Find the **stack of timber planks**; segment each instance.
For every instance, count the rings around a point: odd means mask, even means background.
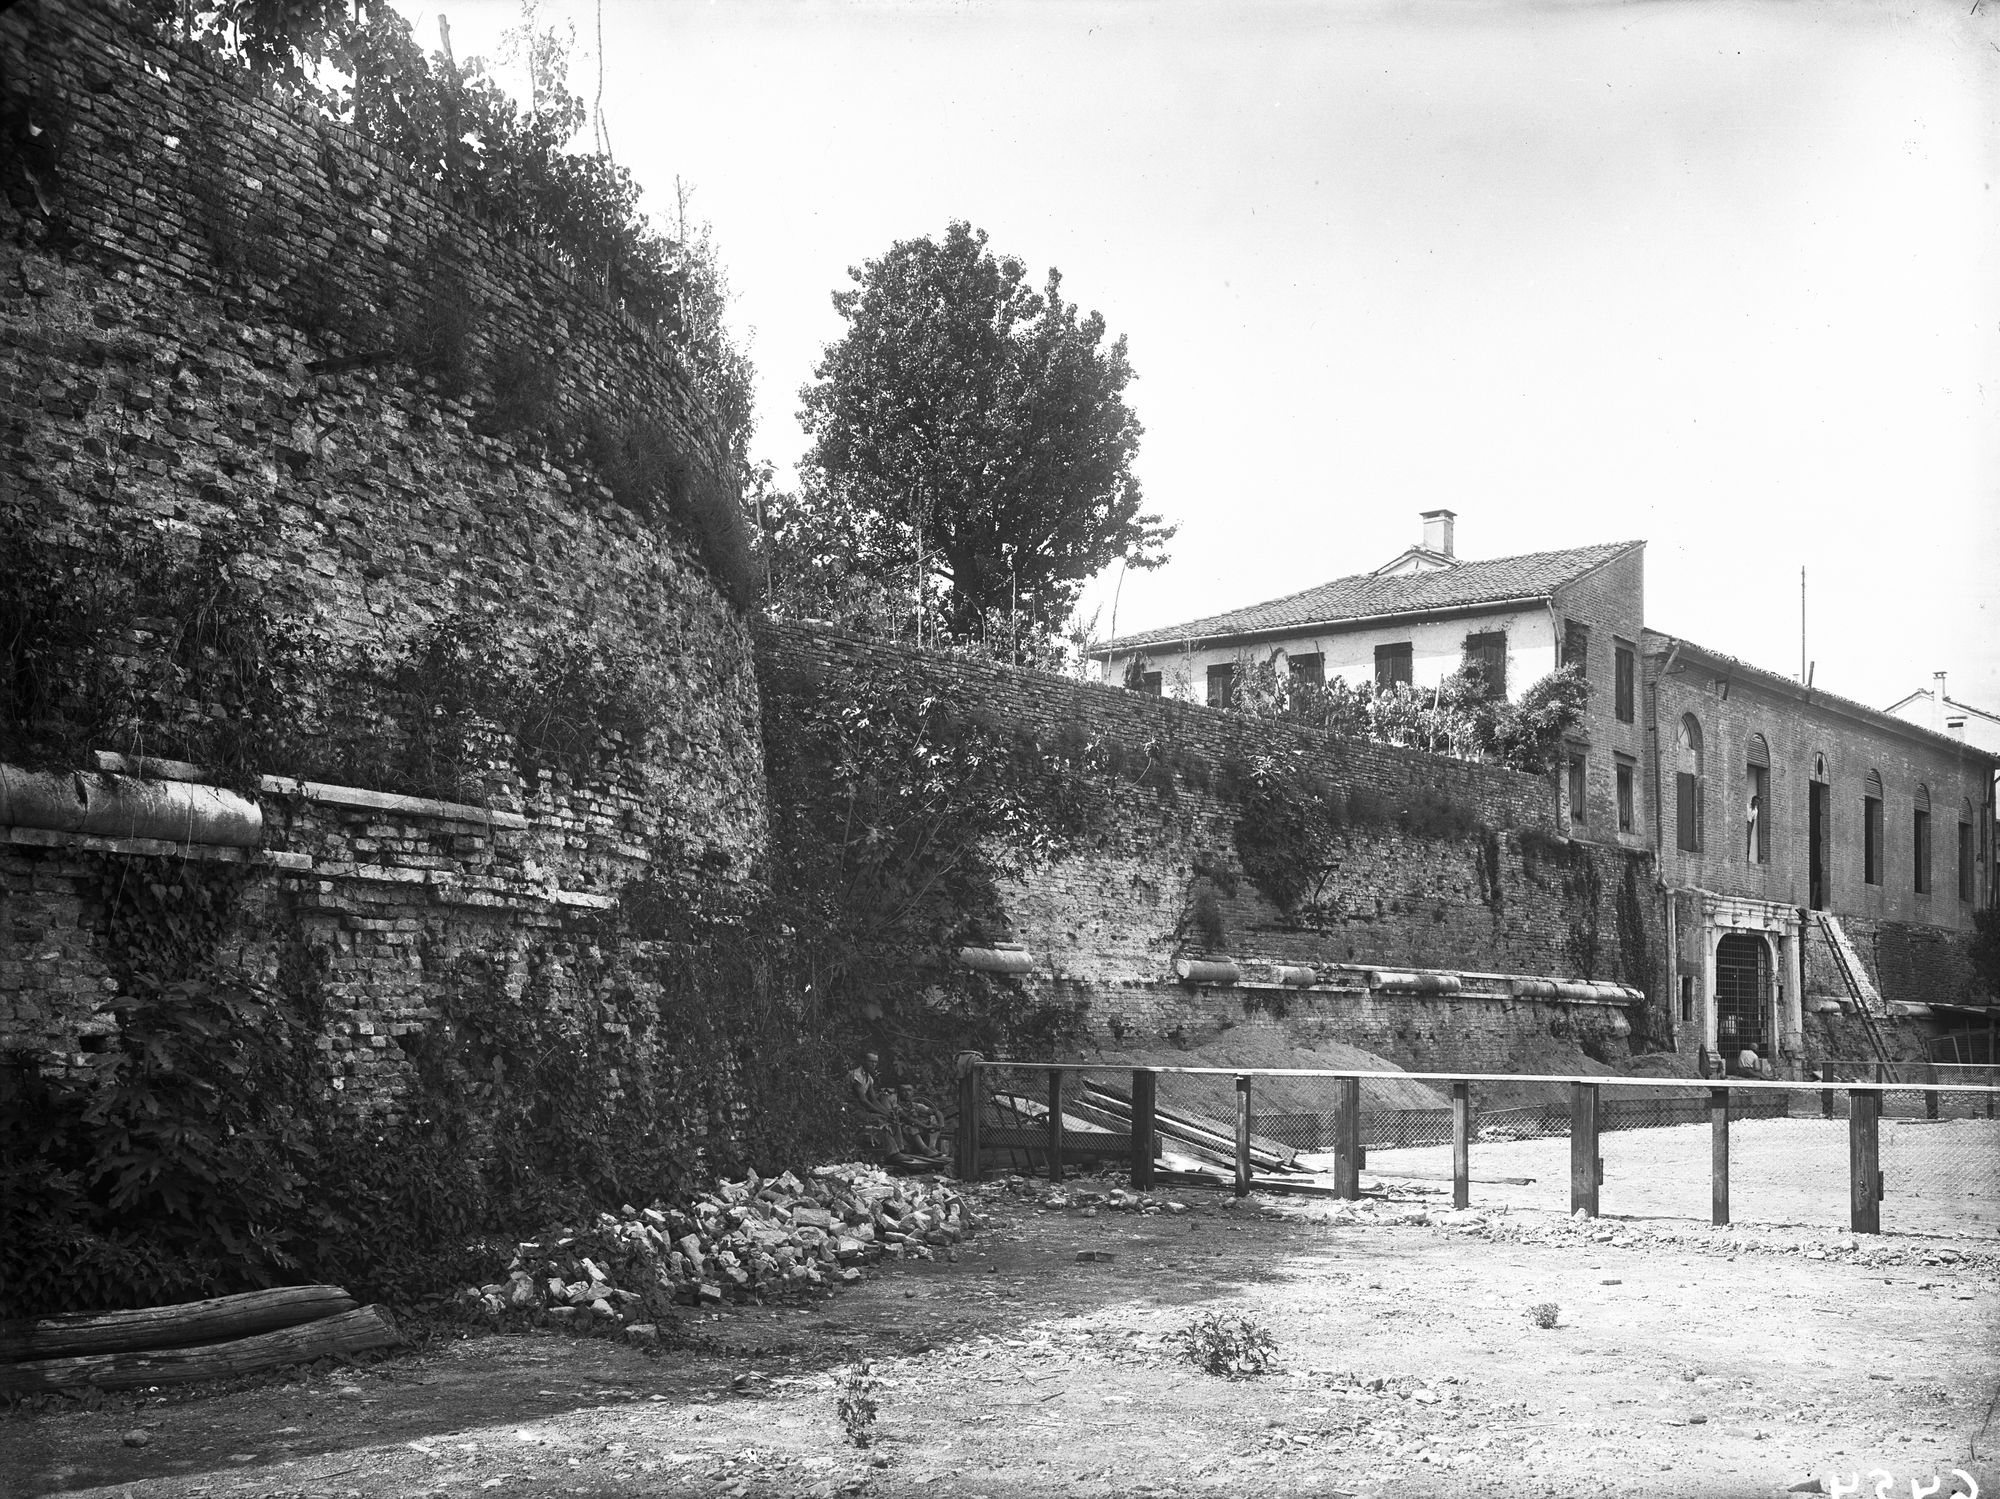
[[[1160,1157],[1172,1167],[1175,1155],[1233,1171],[1236,1163],[1236,1141],[1225,1125],[1155,1104],[1153,1126]],[[1129,1136],[1132,1126],[1133,1099],[1127,1089],[1093,1080],[1084,1083],[1081,1099],[1068,1105],[1066,1112]],[[1297,1163],[1297,1152],[1279,1142],[1253,1134],[1249,1138],[1249,1160],[1252,1171],[1278,1176],[1306,1170]]]
[[[361,1307],[339,1286],[317,1285],[271,1289],[163,1307],[119,1312],[75,1314],[0,1323],[0,1394],[13,1396],[87,1386],[116,1389],[179,1384],[232,1377],[329,1356],[345,1356],[394,1345],[402,1340],[384,1311],[376,1306]]]

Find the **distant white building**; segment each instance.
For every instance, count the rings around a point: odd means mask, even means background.
[[[1947,673],[1940,671],[1933,674],[1933,686],[1920,689],[1889,705],[1885,711],[1891,715],[1964,742],[1993,754],[2000,755],[2000,714],[1973,706],[1953,698],[1947,693]]]

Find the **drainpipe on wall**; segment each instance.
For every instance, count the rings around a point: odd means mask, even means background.
[[[1660,671],[1647,681],[1649,728],[1652,745],[1652,819],[1654,826],[1654,850],[1666,906],[1668,942],[1667,975],[1669,1026],[1678,1053],[1680,983],[1676,909],[1673,887],[1665,880],[1665,851],[1663,842],[1658,695],[1659,680],[1672,666],[1681,646],[1677,640]]]
[[[1662,885],[1665,908],[1666,956],[1666,996],[1667,1032],[1671,1049],[1678,1053],[1678,987],[1677,904],[1671,891]]]

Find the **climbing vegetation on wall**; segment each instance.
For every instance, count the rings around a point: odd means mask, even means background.
[[[61,534],[33,509],[0,511],[0,554],[9,558],[9,587],[0,590],[0,761],[47,768],[91,768],[91,750],[195,760],[229,785],[250,784],[259,772],[295,759],[308,679],[319,657],[307,633],[273,609],[266,589],[240,567],[240,548],[228,533],[185,544],[162,533],[75,539]]]
[[[947,962],[953,947],[1005,937],[995,879],[1081,847],[1111,814],[1120,779],[1109,768],[1107,747],[1080,731],[1045,741],[960,703],[907,692],[892,675],[863,671],[834,684],[788,672],[764,679],[767,768],[772,797],[772,861],[779,907],[799,933],[818,997],[836,1022],[857,1026],[865,1021],[921,1050],[952,1045],[1045,1046],[1075,1019],[1060,1008],[1032,1005],[1014,983],[958,971]]]
[[[1259,755],[1223,766],[1223,791],[1241,808],[1234,827],[1235,850],[1246,874],[1284,913],[1309,918],[1321,912],[1325,891],[1350,838],[1354,833],[1396,831],[1417,838],[1446,841],[1470,839],[1483,829],[1475,812],[1443,789],[1418,785],[1394,798],[1365,786],[1340,786],[1303,752]]]

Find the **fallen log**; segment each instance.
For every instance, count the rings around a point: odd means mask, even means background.
[[[87,1386],[114,1389],[191,1383],[233,1377],[330,1356],[349,1355],[396,1344],[402,1339],[379,1307],[367,1306],[285,1329],[208,1345],[41,1360],[0,1366],[0,1394],[19,1395]]]
[[[190,1346],[244,1337],[305,1323],[354,1309],[357,1303],[339,1286],[316,1285],[270,1289],[154,1308],[100,1313],[82,1313],[0,1322],[0,1362]]]

